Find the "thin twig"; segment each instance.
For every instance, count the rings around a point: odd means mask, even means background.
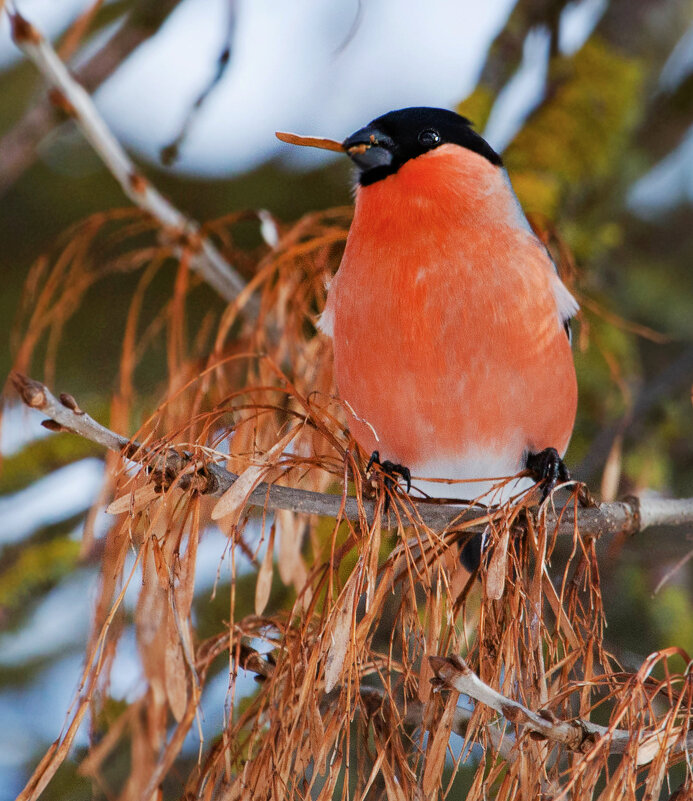
[[[164,22],[181,0],[137,0],[123,21],[100,49],[75,68],[75,79],[91,94],[144,42],[157,33]],[[48,95],[36,103],[0,140],[0,197],[4,194],[34,162],[40,142],[56,127],[64,121],[64,114]]]
[[[138,462],[145,462],[154,469],[165,470],[184,489],[193,489],[201,494],[220,496],[235,483],[237,475],[212,462],[196,467],[196,461],[191,454],[170,448],[160,452],[154,452],[104,427],[81,410],[72,396],[62,394],[59,400],[40,382],[14,372],[11,376],[12,382],[25,404],[42,412],[51,422],[49,429],[70,431]],[[576,524],[581,535],[596,538],[624,533],[634,535],[651,526],[679,526],[693,523],[693,499],[667,500],[630,498],[625,500],[578,509],[576,521],[572,506],[546,512],[546,523],[562,535],[574,536]],[[373,522],[376,506],[374,501],[347,496],[344,505],[342,496],[262,483],[248,496],[247,505],[335,517],[340,514],[352,521],[360,520],[360,508],[364,511],[369,524]],[[489,511],[486,507],[423,503],[410,498],[422,523],[432,529],[441,531],[457,524],[488,516]],[[184,470],[187,474],[176,480]]]
[[[75,118],[85,136],[131,201],[150,214],[159,222],[171,241],[174,252],[179,254],[187,250],[191,255],[190,266],[227,302],[238,301],[240,295],[249,314],[256,317],[259,310],[259,301],[248,293],[245,280],[227,261],[211,241],[202,234],[199,225],[177,209],[141,174],[99,114],[90,96],[74,78],[45,37],[17,12],[10,13],[12,37],[17,46],[30,58],[54,89],[54,96],[65,111]]]
[[[362,685],[359,689],[360,698],[370,716],[379,712],[384,705],[395,705],[403,723],[411,726],[422,727],[426,725],[426,705],[419,701],[411,698],[405,703],[398,703],[382,689],[374,687]],[[512,762],[517,757],[513,750],[516,741],[515,737],[509,732],[504,731],[505,724],[501,726],[493,721],[485,726],[493,747],[504,760]],[[467,736],[468,727],[473,715],[473,710],[463,706],[457,706],[454,711],[451,732],[463,738]]]
[[[611,753],[624,753],[637,740],[637,764],[642,765],[651,761],[661,749],[672,749],[677,753],[693,750],[693,734],[682,735],[681,728],[671,732],[655,731],[643,731],[639,733],[598,725],[582,719],[567,721],[558,720],[552,713],[537,713],[498,692],[480,679],[460,656],[449,658],[431,656],[429,660],[439,686],[456,690],[497,711],[507,720],[542,735],[548,740],[562,744],[571,750],[587,753],[605,745]]]
[[[171,166],[179,158],[181,145],[185,141],[200,111],[210,95],[222,80],[227,71],[231,61],[232,42],[236,25],[237,11],[235,4],[231,3],[227,11],[228,15],[227,32],[224,46],[217,60],[215,73],[202,90],[188,111],[178,133],[172,141],[161,150],[160,155],[162,163],[166,166]]]

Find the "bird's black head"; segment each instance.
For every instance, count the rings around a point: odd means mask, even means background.
[[[344,148],[359,169],[359,183],[364,186],[371,184],[396,172],[407,161],[447,143],[456,144],[479,154],[495,165],[502,165],[502,159],[479,134],[474,131],[469,120],[449,110],[425,107],[412,107],[390,112],[375,119],[366,126],[348,137],[343,143]]]

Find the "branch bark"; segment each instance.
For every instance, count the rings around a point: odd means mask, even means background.
[[[432,655],[429,660],[439,685],[456,690],[495,710],[510,722],[523,726],[553,742],[559,743],[572,750],[587,753],[604,744],[611,753],[625,753],[635,740],[637,744],[637,764],[643,765],[652,761],[661,749],[672,748],[676,753],[687,752],[693,748],[693,733],[684,734],[683,728],[667,731],[647,730],[639,733],[595,724],[587,720],[560,721],[551,714],[540,714],[501,694],[481,680],[471,669],[461,657],[445,658]]]
[[[57,92],[54,97],[64,110],[74,117],[85,136],[128,197],[137,205],[156,219],[173,244],[174,252],[180,254],[185,251],[191,254],[190,265],[224,300],[244,306],[251,316],[257,316],[259,309],[258,299],[252,296],[244,279],[229,263],[209,239],[202,234],[199,225],[177,209],[141,174],[101,117],[89,95],[70,73],[51,45],[33,25],[16,12],[10,14],[13,40],[32,61]]]
[[[12,383],[25,404],[47,415],[50,429],[69,431],[164,473],[170,481],[176,480],[182,489],[191,489],[205,495],[220,496],[234,484],[238,476],[212,461],[202,465],[191,454],[168,448],[163,451],[153,451],[104,427],[81,410],[72,396],[64,394],[58,399],[40,382],[14,372],[11,376]],[[630,498],[625,500],[578,509],[575,520],[572,503],[566,507],[546,511],[547,524],[561,535],[574,536],[576,524],[582,536],[597,538],[625,533],[632,536],[652,526],[680,526],[693,524],[693,498],[677,500],[645,499]],[[376,513],[376,503],[365,498],[361,503],[354,497],[343,497],[289,487],[261,483],[247,498],[247,505],[275,510],[279,509],[335,517],[340,515],[352,521],[358,521],[363,511],[370,525]],[[452,528],[458,524],[488,517],[489,509],[477,506],[430,504],[410,498],[411,505],[422,524],[439,531]],[[393,518],[383,520],[386,526]]]

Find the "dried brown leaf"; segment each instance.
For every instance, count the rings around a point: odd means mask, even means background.
[[[157,536],[151,536],[151,548],[157,577],[162,590],[167,591],[171,583],[171,577],[169,567]]]
[[[212,519],[217,520],[228,517],[232,518],[233,524],[237,524],[248,497],[284,450],[299,431],[298,427],[291,430],[241,474],[234,483],[221,497],[212,511]]]
[[[436,582],[435,590],[430,591],[426,600],[426,637],[425,650],[426,654],[433,655],[439,653],[440,637],[442,622],[442,588],[440,579]],[[433,676],[433,672],[428,659],[422,660],[418,684],[418,698],[423,704],[427,703],[431,695],[432,687],[430,681]]]
[[[272,525],[270,529],[269,540],[257,578],[255,596],[255,612],[258,616],[262,615],[269,599],[271,590],[273,573],[274,542],[275,536],[276,526]]]
[[[601,485],[601,495],[604,502],[612,501],[617,497],[620,481],[622,469],[622,455],[623,437],[620,433],[615,439],[609,453],[603,471]]]
[[[143,510],[153,501],[161,497],[161,493],[156,491],[153,485],[150,484],[143,487],[139,487],[133,492],[129,492],[122,495],[113,500],[106,508],[106,513],[113,515],[117,515],[125,513],[135,514]]]
[[[492,553],[488,566],[486,577],[486,594],[489,599],[498,600],[503,596],[505,585],[507,562],[507,555],[510,533],[510,529],[509,525],[504,525],[498,542]]]
[[[340,754],[336,756],[329,766],[329,770],[327,774],[327,779],[320,792],[317,798],[317,801],[331,801],[334,795],[335,788],[339,778],[342,768],[342,764],[343,760]]]
[[[425,798],[432,798],[437,789],[441,784],[442,773],[458,700],[460,694],[452,691],[447,698],[443,713],[431,738],[429,738],[422,784],[423,793]]]
[[[167,623],[167,633],[165,655],[165,689],[170,708],[176,721],[180,723],[185,713],[188,701],[188,688],[186,663],[175,621],[173,610],[169,608]]]
[[[280,141],[291,144],[330,150],[336,152],[344,153],[345,149],[342,143],[323,137],[318,137],[304,136],[287,132],[278,132],[274,134]]]
[[[384,759],[382,763],[382,775],[386,788],[387,797],[388,801],[412,801],[407,796],[400,780],[396,775],[388,760]]]
[[[327,655],[325,671],[325,692],[329,693],[339,682],[348,648],[352,638],[352,634],[354,618],[354,602],[357,585],[356,576],[352,575],[347,586],[342,592],[334,622],[330,635],[330,643]]]
[[[324,763],[327,743],[325,737],[325,729],[318,705],[316,695],[313,695],[309,702],[310,706],[309,711],[310,715],[309,724],[310,750],[315,763],[316,770],[321,774],[326,773],[326,766]]]
[[[279,532],[279,544],[277,564],[280,577],[285,586],[291,584],[301,559],[300,555],[304,529],[306,524],[304,515],[300,515],[287,510],[277,510],[276,515]]]
[[[200,529],[199,520],[195,519],[192,524],[185,553],[181,561],[177,584],[174,591],[176,607],[180,618],[184,620],[188,619],[194,596],[197,550],[199,541]],[[196,514],[199,509],[196,505]]]

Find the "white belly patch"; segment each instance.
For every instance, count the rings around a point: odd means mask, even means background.
[[[445,497],[468,500],[475,500],[488,505],[504,503],[517,493],[532,486],[534,482],[531,478],[522,478],[513,480],[500,487],[496,487],[503,479],[514,475],[524,467],[507,454],[494,454],[485,451],[474,454],[468,453],[462,458],[433,459],[421,464],[409,467],[414,477],[454,479],[456,483],[435,482],[413,478],[412,483],[412,497],[417,497],[414,487],[433,497]]]

